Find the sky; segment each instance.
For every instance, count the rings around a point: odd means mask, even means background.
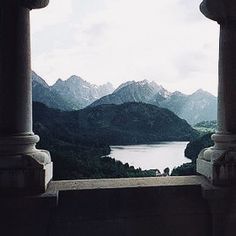
[[[31,13],[32,53],[32,69],[42,77],[51,85],[59,78],[64,80],[73,75],[78,75],[88,82],[99,85],[110,81],[115,87],[124,82],[132,80],[138,81],[146,79],[160,84],[171,92],[177,90],[189,94],[201,88],[217,95],[217,74],[219,26],[214,22],[204,17],[199,10],[200,0],[166,0],[160,1],[152,0],[51,0],[49,5],[46,9],[34,10]]]

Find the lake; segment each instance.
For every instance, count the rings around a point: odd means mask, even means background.
[[[143,170],[152,169],[157,169],[162,172],[167,166],[171,170],[175,167],[179,166],[185,163],[191,162],[192,161],[184,156],[184,150],[188,142],[159,142],[161,143],[153,144],[132,145],[118,146],[111,146],[111,152],[110,157],[114,158],[137,168],[142,168]]]

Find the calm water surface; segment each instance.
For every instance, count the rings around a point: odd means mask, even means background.
[[[184,150],[188,142],[162,142],[155,144],[134,145],[118,146],[111,146],[111,157],[133,166],[136,168],[142,168],[143,170],[148,169],[158,169],[162,172],[167,166],[172,170],[173,168],[178,166],[184,163],[191,162],[191,160],[187,159],[184,155]]]

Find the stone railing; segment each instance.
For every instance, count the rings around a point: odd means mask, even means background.
[[[183,236],[231,236],[235,235],[234,227],[236,218],[236,204],[234,189],[214,187],[204,177],[198,176],[191,176],[189,177],[175,177],[153,178],[86,180],[64,181],[56,181],[51,182],[45,194],[39,196],[0,198],[0,208],[1,212],[0,221],[2,235],[47,235],[54,236],[77,235],[92,236],[97,235],[132,236],[154,235]]]

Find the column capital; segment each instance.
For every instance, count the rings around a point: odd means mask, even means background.
[[[203,0],[203,1],[200,5],[200,9],[203,14],[208,18],[212,20],[216,21],[220,24],[231,22],[236,22],[236,4],[235,0]]]
[[[29,10],[42,8],[46,7],[49,3],[50,0],[1,0],[0,3],[1,6],[6,7],[15,7],[19,6],[21,7],[28,8]]]
[[[28,8],[31,9],[35,9],[42,8],[46,7],[49,3],[49,0],[20,0],[20,2],[23,6]]]

